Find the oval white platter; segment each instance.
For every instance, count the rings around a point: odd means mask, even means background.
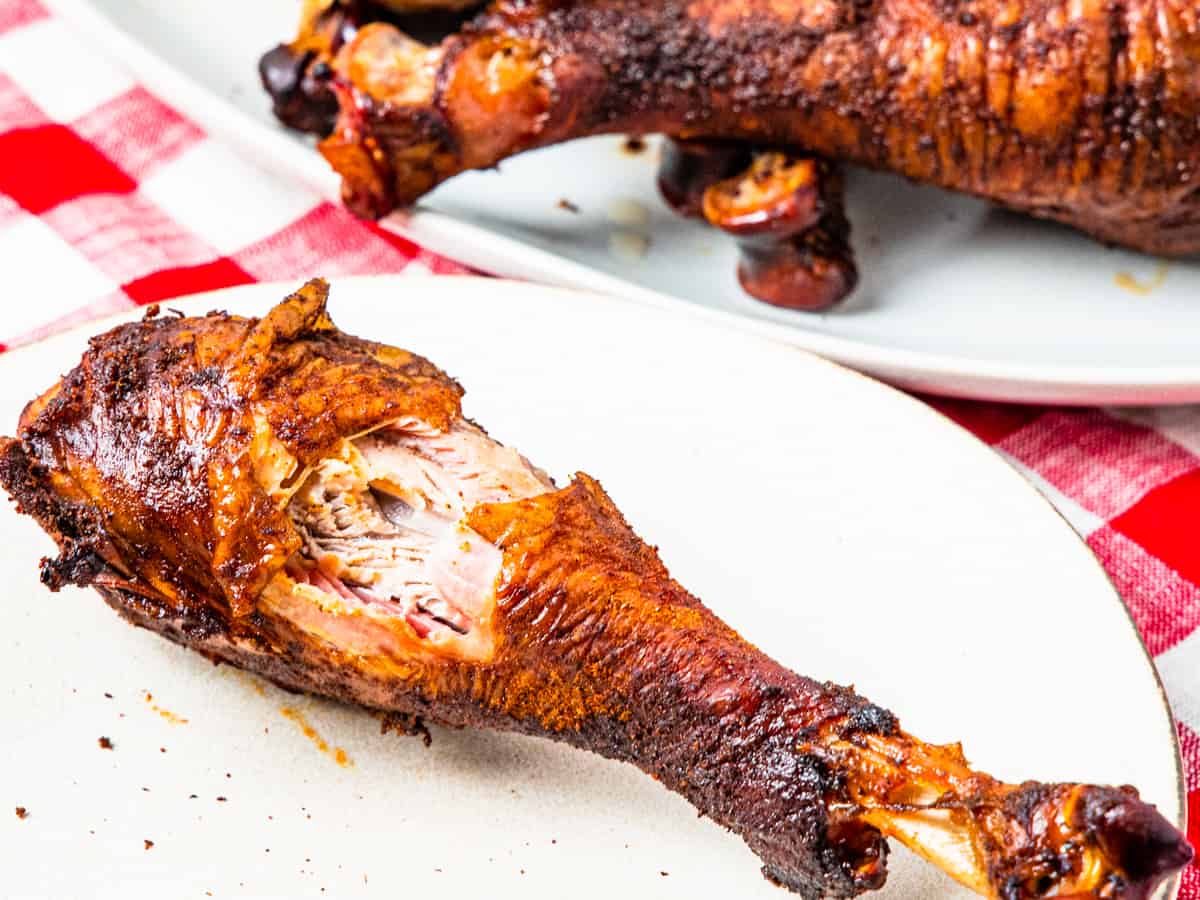
[[[390,217],[389,225],[430,248],[489,272],[614,293],[659,306],[685,306],[719,314],[720,321],[795,344],[909,388],[950,395],[1034,402],[1148,404],[1200,401],[1200,361],[1193,336],[1200,332],[1200,262],[1163,263],[1138,254],[1109,249],[1069,230],[996,211],[984,203],[905,183],[891,176],[853,172],[848,200],[863,281],[852,300],[834,312],[818,315],[776,309],[745,297],[735,281],[736,251],[730,240],[697,223],[681,220],[663,205],[654,185],[656,152],[624,155],[621,138],[599,138],[520,156],[489,172],[466,174],[438,189],[411,215]],[[274,171],[287,172],[335,198],[339,182],[308,141],[277,126],[256,77],[257,56],[290,34],[298,14],[298,0],[192,0],[167,4],[150,0],[48,0],[48,4],[79,25],[85,41],[133,68],[155,92]],[[612,204],[639,203],[649,215],[647,226],[633,229],[650,240],[644,257],[614,256],[609,241],[620,228],[611,221]],[[580,209],[576,215],[560,207],[564,197]]]
[[[935,743],[963,740],[970,760],[1002,778],[1134,783],[1174,822],[1183,819],[1175,730],[1155,672],[1117,595],[1085,545],[1029,484],[983,445],[920,403],[869,379],[785,346],[631,302],[485,278],[373,278],[334,282],[330,312],[343,329],[427,354],[466,386],[465,412],[562,480],[578,468],[599,477],[640,534],[657,546],[675,576],[742,633],[798,672],[849,684],[898,713],[907,729]],[[7,585],[0,611],[0,695],[5,715],[3,803],[28,809],[28,819],[0,814],[0,863],[9,897],[230,897],[402,896],[579,898],[779,898],[744,845],[635,769],[542,740],[434,727],[432,744],[380,733],[377,720],[356,709],[286,693],[123,624],[90,590],[49,594],[38,582],[38,559],[54,550],[48,538],[7,503],[0,505],[0,567]],[[96,326],[0,357],[0,431],[11,433],[23,404],[74,365]],[[927,900],[967,897],[963,889],[899,849],[883,897]],[[256,285],[168,304],[189,312],[261,313],[295,285]],[[282,710],[299,711],[330,750],[324,753]],[[353,765],[338,766],[332,748],[343,748]]]

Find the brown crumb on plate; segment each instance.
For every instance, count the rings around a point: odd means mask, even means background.
[[[114,750],[114,745],[110,738],[106,736],[102,736],[98,738],[98,745],[101,749],[108,750]]]
[[[154,847],[154,841],[148,839],[144,839],[144,849],[149,850]]]
[[[641,136],[631,135],[626,138],[621,146],[621,151],[627,155],[636,156],[641,154],[647,149],[647,145],[645,141]]]
[[[568,212],[577,214],[581,211],[577,205],[565,198],[561,198],[556,204],[557,208],[561,209]]]
[[[15,813],[18,819],[24,820],[29,817],[29,812],[25,807],[21,806],[15,806]]]

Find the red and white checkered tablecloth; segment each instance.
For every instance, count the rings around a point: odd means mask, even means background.
[[[348,214],[295,183],[280,180],[243,160],[80,40],[35,0],[0,0],[0,259],[7,297],[0,328],[1,349],[28,343],[88,319],[184,294],[255,281],[303,279],[317,272],[330,276],[404,271],[463,272],[467,269]],[[1088,542],[1124,597],[1158,666],[1177,716],[1187,775],[1191,842],[1200,847],[1200,534],[1200,466],[1200,409],[1057,409],[930,399],[930,403],[977,435],[1026,473]],[[1200,900],[1200,867],[1185,872],[1182,898]]]

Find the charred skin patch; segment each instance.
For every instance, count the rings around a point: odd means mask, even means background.
[[[1076,227],[1099,239],[1162,255],[1186,255],[1200,250],[1200,119],[1200,82],[1194,76],[1200,21],[1191,10],[1147,0],[1069,4],[956,2],[949,0],[736,0],[533,0],[496,3],[434,48],[439,75],[421,92],[396,99],[359,75],[380,46],[349,41],[333,66],[342,82],[338,153],[326,155],[347,181],[346,196],[375,200],[358,208],[380,216],[394,204],[407,204],[464,168],[486,168],[527,149],[600,133],[662,133],[692,139],[742,141],[758,146],[799,149],[826,159],[882,169]],[[525,111],[547,99],[518,129],[498,128],[452,89],[466,65],[485,71],[513,46],[531,49],[538,76],[511,80],[504,106]],[[347,144],[391,162],[388,191],[368,190],[368,173]],[[429,121],[439,121],[444,140],[432,142]],[[413,165],[412,157],[438,158],[438,165]],[[549,89],[533,98],[532,83]]]

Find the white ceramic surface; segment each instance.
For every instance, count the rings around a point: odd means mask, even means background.
[[[1172,262],[1162,284],[1143,295],[1117,284],[1121,272],[1148,286],[1158,271],[1158,260],[1106,248],[1068,230],[997,212],[977,201],[907,184],[894,177],[858,172],[851,178],[849,204],[863,281],[852,300],[833,313],[817,315],[778,310],[747,298],[735,283],[736,250],[724,236],[673,215],[662,203],[653,184],[655,152],[633,157],[620,153],[621,138],[600,138],[529,154],[504,163],[497,172],[466,174],[439,189],[410,217],[393,216],[389,223],[429,247],[494,273],[616,293],[656,305],[688,304],[721,314],[727,324],[771,335],[908,387],[954,395],[1043,402],[1140,404],[1200,401],[1200,358],[1194,348],[1200,328],[1200,262]],[[79,24],[90,42],[113,53],[144,77],[154,90],[274,170],[288,171],[336,197],[337,180],[307,142],[280,129],[257,82],[256,61],[262,51],[288,36],[296,18],[297,0],[50,0],[50,4]],[[649,211],[649,251],[636,261],[611,253],[612,207],[617,198],[633,198]],[[558,207],[559,198],[568,198],[581,209],[577,216]]]
[[[920,403],[867,379],[790,348],[628,302],[493,280],[392,278],[335,282],[330,313],[343,328],[425,353],[463,382],[466,412],[562,480],[578,468],[598,476],[642,536],[658,545],[673,574],[752,641],[797,670],[849,684],[900,714],[906,728],[936,743],[962,739],[973,762],[1003,778],[1133,783],[1173,821],[1182,818],[1175,735],[1154,671],[1117,596],[1083,543],[1022,478],[978,442]],[[7,584],[0,610],[0,691],[5,727],[0,804],[28,808],[27,820],[0,814],[0,870],[8,897],[306,897],[333,896],[775,898],[787,896],[763,881],[746,846],[632,768],[531,738],[433,729],[433,744],[379,733],[377,721],[358,711],[280,691],[124,624],[92,593],[71,588],[53,596],[38,584],[37,560],[53,548],[36,525],[0,503],[0,568]],[[0,431],[11,432],[22,404],[75,364],[88,334],[78,332],[0,357]],[[883,897],[929,900],[966,896],[960,888],[899,850]],[[181,302],[184,311],[264,312],[287,288],[260,284]],[[329,746],[345,748],[354,766],[341,768],[279,711],[298,708]]]

